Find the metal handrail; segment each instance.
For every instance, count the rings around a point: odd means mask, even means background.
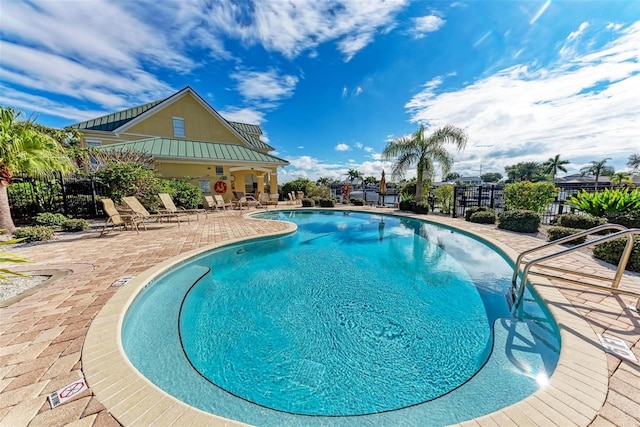
[[[616,224],[605,224],[531,249],[523,252],[518,256],[514,270],[512,281],[513,304],[512,311],[514,315],[522,301],[530,269],[538,263],[589,247],[595,246],[602,243],[622,237],[627,236],[628,238],[625,248],[619,261],[615,276],[610,287],[605,287],[596,285],[584,284],[583,285],[595,287],[638,297],[640,303],[640,294],[629,291],[621,291],[617,290],[630,256],[634,243],[633,235],[640,235],[640,229],[627,229],[626,227]],[[616,229],[621,231],[587,242],[547,255],[539,257],[527,262],[522,272],[521,285],[517,288],[517,278],[520,271],[520,265],[525,255],[546,248],[578,239],[584,236],[603,231],[608,229]],[[590,277],[605,280],[609,280],[609,278],[601,277],[590,275]],[[571,273],[571,271],[558,268],[551,268],[555,270]],[[546,277],[563,279],[562,277],[556,276],[545,275]],[[582,273],[574,272],[579,275]]]

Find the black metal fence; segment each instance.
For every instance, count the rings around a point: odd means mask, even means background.
[[[454,186],[454,200],[453,217],[463,217],[467,208],[471,207],[484,206],[494,209],[496,213],[500,213],[504,211],[504,185],[487,185],[485,186]],[[596,191],[596,187],[568,187],[566,188],[561,188],[558,195],[542,214],[542,224],[551,224],[558,216],[570,212],[575,210],[565,201],[571,196],[576,194],[582,190],[593,192],[605,189],[601,186]]]
[[[100,196],[106,196],[105,187],[91,178],[74,176],[70,177],[64,177],[59,174],[50,174],[44,177],[35,178],[24,175],[14,176],[13,182],[8,188],[8,195],[12,218],[15,224],[29,224],[36,215],[43,212],[60,213],[75,218],[97,218],[103,216],[102,205],[98,201]]]

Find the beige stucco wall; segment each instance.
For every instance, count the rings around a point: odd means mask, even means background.
[[[170,104],[146,119],[126,130],[122,135],[140,134],[174,138],[172,117],[180,117],[184,119],[185,139],[193,140],[243,144],[242,140],[226,126],[221,122],[213,117],[211,112],[189,94],[185,94],[182,98]]]

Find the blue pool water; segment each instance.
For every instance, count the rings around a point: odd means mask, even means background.
[[[174,268],[145,289],[127,312],[122,333],[124,349],[134,365],[154,383],[185,402],[218,415],[257,425],[372,424],[435,425],[450,424],[491,412],[526,397],[539,387],[539,379],[551,375],[558,357],[559,339],[555,325],[539,302],[528,293],[522,319],[511,318],[504,295],[508,292],[512,268],[499,253],[478,240],[452,230],[414,219],[352,212],[296,211],[265,212],[258,217],[294,221],[299,230],[292,235],[229,246],[204,254]]]

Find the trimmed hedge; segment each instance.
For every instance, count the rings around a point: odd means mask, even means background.
[[[465,221],[470,221],[471,216],[476,213],[479,212],[495,212],[491,208],[484,206],[474,206],[476,207],[472,207],[466,208],[465,213]]]
[[[495,224],[497,218],[496,214],[492,211],[480,211],[473,213],[470,217],[470,222],[484,224]]]
[[[547,231],[548,241],[553,241],[584,231],[583,229],[565,227],[561,226],[550,227]],[[580,238],[567,243],[569,244],[580,244],[586,242],[587,235]]]
[[[361,198],[353,198],[351,199],[350,200],[351,204],[352,204],[355,206],[364,206],[365,204],[365,200]]]
[[[412,209],[414,213],[421,214],[428,214],[429,210],[429,206],[428,202],[424,201],[417,203],[414,204]]]
[[[627,242],[627,238],[620,238],[603,243],[593,248],[593,256],[596,258],[612,264],[617,265],[621,257]],[[634,246],[629,260],[626,267],[626,270],[636,272],[640,272],[640,236],[636,236],[634,240]]]
[[[320,207],[335,207],[335,201],[332,199],[321,199],[320,202]]]
[[[304,198],[302,201],[302,207],[315,207],[315,202],[313,199],[309,198]]]
[[[532,233],[537,232],[540,225],[541,219],[540,215],[533,211],[521,210],[510,210],[502,213],[498,216],[498,228],[517,232]]]
[[[14,231],[13,236],[17,239],[24,239],[23,242],[27,243],[37,241],[45,241],[53,239],[54,235],[54,231],[53,228],[46,226],[39,225],[33,226],[23,227],[19,228]]]
[[[559,216],[557,220],[557,225],[561,227],[579,229],[585,230],[601,225],[606,224],[607,220],[603,218],[590,215],[578,214],[574,214],[570,213],[568,214],[564,214]]]
[[[610,223],[619,224],[627,227],[628,228],[640,228],[640,211],[636,212],[618,212],[606,213],[605,216],[606,220]]]
[[[34,220],[34,224],[38,226],[43,226],[52,227],[56,229],[61,228],[64,222],[68,220],[66,216],[60,213],[51,213],[45,212],[47,213],[40,213],[35,216]]]
[[[62,225],[62,230],[69,232],[78,232],[87,230],[90,228],[89,224],[86,220],[82,219],[67,219]]]
[[[411,200],[401,200],[399,204],[399,209],[402,211],[412,211],[413,205],[415,205],[415,201]]]

